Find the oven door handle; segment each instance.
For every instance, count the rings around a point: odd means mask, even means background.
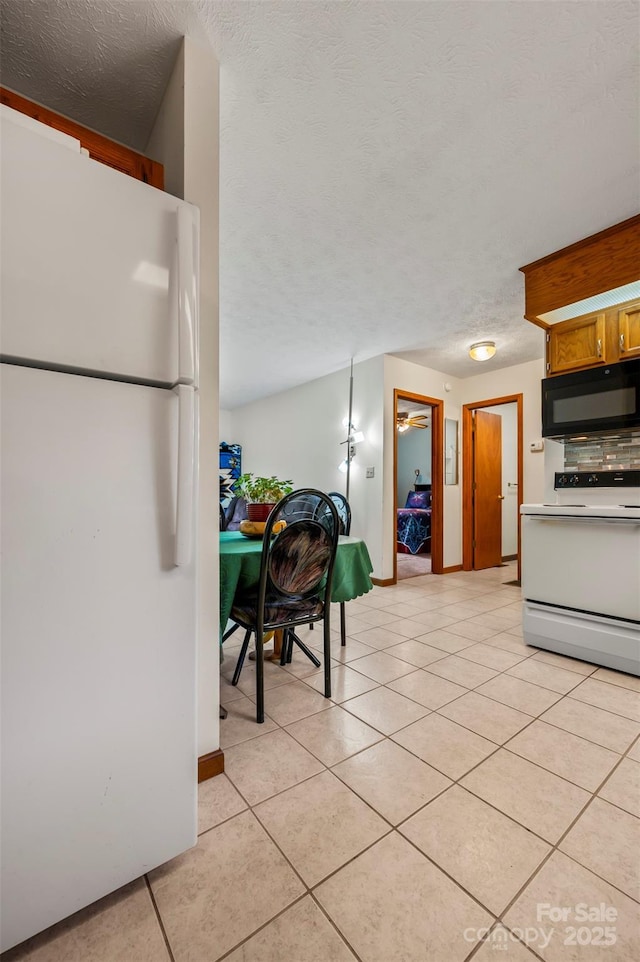
[[[604,524],[627,525],[636,526],[640,525],[640,518],[597,517],[565,515],[527,514],[523,516],[539,522],[557,522],[579,524]]]

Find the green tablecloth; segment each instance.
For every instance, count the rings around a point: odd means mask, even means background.
[[[263,543],[261,539],[249,539],[236,531],[220,533],[220,624],[222,633],[228,621],[236,591],[246,589],[258,582]],[[340,536],[333,573],[332,602],[343,602],[352,600],[370,591],[373,586],[369,575],[373,569],[366,545],[361,539],[350,536]]]

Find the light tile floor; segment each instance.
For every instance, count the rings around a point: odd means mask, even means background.
[[[625,962],[640,957],[640,684],[637,678],[527,647],[522,640],[519,588],[505,585],[516,576],[512,565],[480,572],[416,577],[389,588],[377,588],[348,606],[348,642],[342,649],[337,632],[333,640],[332,700],[322,698],[322,677],[299,651],[289,668],[266,664],[266,724],[254,721],[254,665],[246,664],[239,688],[229,686],[238,646],[226,649],[220,698],[230,714],[220,725],[226,773],[200,786],[199,846],[3,956],[3,962],[270,962],[462,962],[466,960]],[[609,917],[576,918],[579,904]],[[307,632],[309,644],[320,647],[322,634]]]

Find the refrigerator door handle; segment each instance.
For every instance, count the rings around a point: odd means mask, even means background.
[[[185,385],[178,385],[179,421],[177,486],[175,566],[189,565],[192,555],[192,541],[194,506],[195,440],[195,392],[193,388]]]
[[[197,245],[194,241],[197,228],[196,212],[190,205],[182,204],[178,209],[177,215],[178,263],[178,377],[179,383],[196,385],[197,379],[198,274],[198,267],[196,259]]]

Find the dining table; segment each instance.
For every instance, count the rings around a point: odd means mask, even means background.
[[[258,584],[263,546],[262,538],[247,537],[238,531],[224,531],[219,533],[220,546],[220,631],[222,635],[229,619],[236,591],[244,591]],[[373,569],[366,543],[360,538],[348,535],[339,535],[332,580],[331,601],[337,603],[350,601],[369,592],[373,586],[370,575]]]

